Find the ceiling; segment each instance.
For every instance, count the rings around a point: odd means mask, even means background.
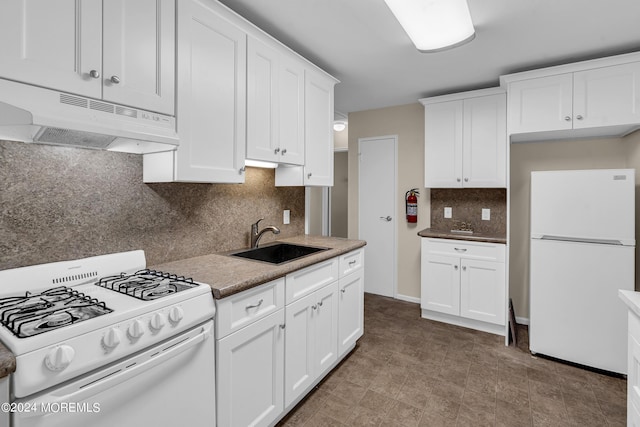
[[[423,97],[496,86],[500,75],[592,58],[640,50],[640,0],[467,0],[476,31],[476,38],[468,44],[449,50],[433,53],[421,53],[417,51],[386,5],[383,0],[219,0],[223,3],[340,80],[335,91],[335,110],[344,113],[412,103]]]

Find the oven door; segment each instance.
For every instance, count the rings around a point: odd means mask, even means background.
[[[215,426],[215,382],[214,373],[215,341],[213,337],[213,319],[161,344],[95,372],[28,398],[15,400],[13,407],[12,427],[86,427],[137,427],[146,425],[163,426]]]

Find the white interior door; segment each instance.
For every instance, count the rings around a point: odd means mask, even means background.
[[[396,289],[396,225],[397,221],[396,202],[397,158],[397,136],[380,137],[359,139],[359,238],[367,241],[367,262],[364,268],[364,288],[365,292],[394,297]]]

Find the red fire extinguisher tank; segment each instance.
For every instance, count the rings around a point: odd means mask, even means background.
[[[405,196],[406,206],[406,218],[408,223],[417,223],[417,197],[419,194],[417,187],[406,192]]]

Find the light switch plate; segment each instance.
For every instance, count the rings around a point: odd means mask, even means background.
[[[283,213],[283,224],[290,224],[290,210],[284,210]]]
[[[452,208],[450,207],[445,207],[444,210],[444,218],[452,218]]]
[[[482,210],[482,220],[490,221],[490,209],[484,208]]]

